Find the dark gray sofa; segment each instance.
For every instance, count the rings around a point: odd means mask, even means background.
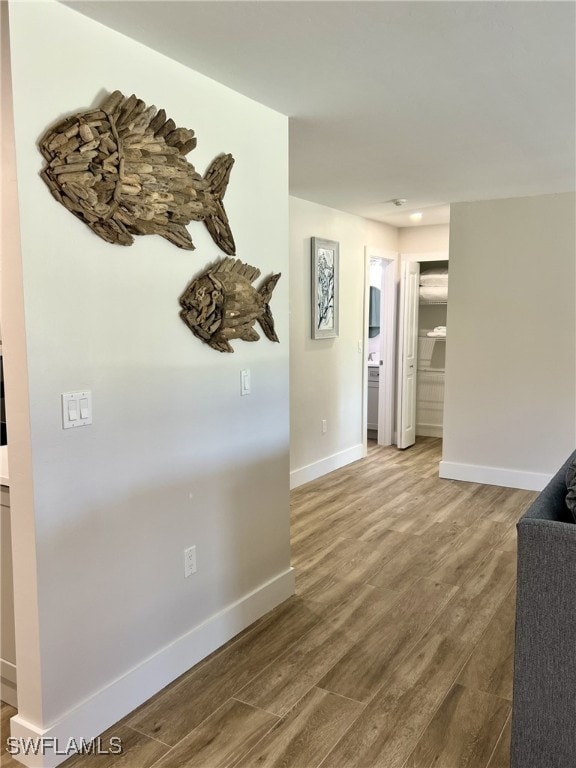
[[[566,491],[565,476],[568,465],[575,456],[575,452],[553,478],[517,524],[518,542],[518,558],[515,655],[512,724],[511,768],[576,768],[576,524],[565,503]]]

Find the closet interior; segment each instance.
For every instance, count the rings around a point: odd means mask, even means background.
[[[444,381],[445,375],[446,333],[447,303],[448,299],[448,261],[427,261],[420,264],[418,340],[416,401],[416,436],[442,437],[443,431]]]

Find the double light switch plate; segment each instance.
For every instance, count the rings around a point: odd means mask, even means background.
[[[64,429],[92,424],[92,396],[90,391],[74,392],[62,393],[62,425]]]

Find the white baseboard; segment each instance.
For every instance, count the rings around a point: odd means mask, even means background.
[[[3,659],[0,659],[0,699],[4,702],[14,707],[17,707],[16,667],[14,664]]]
[[[295,593],[295,579],[293,569],[291,568],[253,591],[164,648],[66,714],[49,728],[41,729],[17,715],[11,719],[11,736],[20,739],[54,739],[57,749],[47,750],[44,755],[19,755],[17,759],[30,768],[54,768],[71,755],[56,753],[65,751],[70,739],[75,739],[77,743],[94,738],[124,717],[172,681],[258,619]]]
[[[441,461],[439,467],[439,477],[447,479],[452,479],[527,490],[541,491],[550,480],[552,475],[540,473],[461,463]]]
[[[443,428],[441,425],[425,424],[416,424],[416,437],[421,436],[434,437],[443,438]]]
[[[290,472],[290,489],[296,488],[344,466],[362,458],[366,455],[364,447],[361,443],[350,448],[332,455],[296,470]]]

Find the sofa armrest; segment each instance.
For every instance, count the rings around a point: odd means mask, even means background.
[[[520,520],[518,526],[523,525],[525,521],[538,520],[549,520],[564,523],[573,524],[574,520],[566,504],[567,489],[565,479],[567,468],[576,456],[576,450],[558,471],[538,496]]]
[[[576,529],[564,501],[566,490],[564,479],[567,462],[539,496],[518,524],[518,556],[514,690],[512,729],[511,768],[573,768],[576,764]]]

